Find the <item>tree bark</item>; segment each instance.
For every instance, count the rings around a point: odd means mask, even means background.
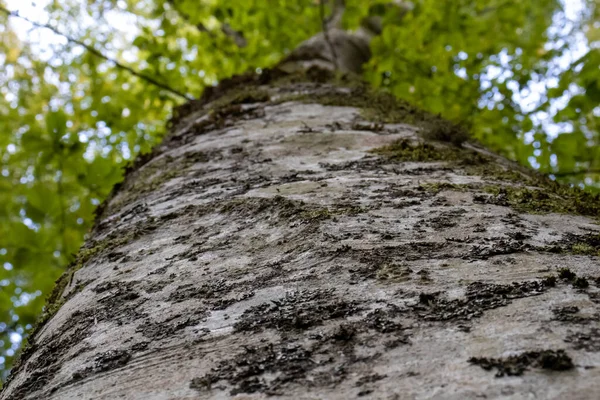
[[[454,126],[354,83],[332,83],[328,73],[312,68],[300,80],[298,73],[276,77],[271,73],[235,79],[181,109],[165,142],[130,168],[123,183],[107,201],[77,261],[57,285],[44,316],[2,392],[1,399],[159,399],[236,398],[345,399],[351,398],[396,399],[556,398],[595,399],[600,391],[600,318],[598,206],[592,196],[548,182],[465,140]]]

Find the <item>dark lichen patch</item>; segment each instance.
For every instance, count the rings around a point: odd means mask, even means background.
[[[455,146],[459,146],[470,139],[470,135],[467,129],[462,126],[443,119],[442,120],[441,115],[438,119],[433,118],[420,124],[421,130],[420,134],[424,139],[449,143],[453,144]]]
[[[210,105],[210,110],[218,110],[231,105],[250,104],[267,102],[271,99],[268,90],[258,87],[239,87],[232,90],[227,94],[212,102]]]
[[[585,289],[589,287],[589,283],[586,277],[577,277],[572,283],[573,287],[580,289]]]
[[[519,166],[517,168],[513,168],[502,165],[490,159],[489,162],[485,162],[480,164],[472,163],[463,167],[467,175],[476,176],[481,176],[486,181],[494,181],[506,183],[511,183],[525,185],[535,185],[540,182],[536,180],[536,172]]]
[[[357,393],[357,397],[361,397],[370,395],[375,391],[376,385],[371,385],[388,377],[385,375],[374,373],[376,374],[365,375],[359,378],[356,382],[356,386],[363,389]]]
[[[568,336],[563,340],[566,342],[571,344],[575,350],[583,350],[591,352],[600,352],[600,329],[596,328],[592,328],[586,331],[573,332],[569,332]]]
[[[372,249],[360,249],[344,248],[344,252],[339,250],[334,254],[337,256],[343,255],[352,260],[358,260],[361,264],[361,266],[349,268],[348,271],[351,275],[351,282],[355,283],[361,281],[368,279],[378,279],[382,281],[389,280],[398,282],[407,280],[411,276],[412,272],[407,269],[406,263],[409,262],[424,259],[445,259],[453,257],[448,252],[449,247],[447,243],[441,242],[414,241],[409,243],[395,246],[384,246]]]
[[[204,377],[197,377],[192,379],[189,386],[190,389],[194,389],[201,392],[206,390],[207,391],[212,389],[213,382],[211,381],[210,377],[206,376],[202,376]]]
[[[477,185],[463,184],[456,184],[445,182],[436,182],[432,183],[424,183],[419,186],[419,190],[425,191],[430,193],[437,194],[443,191],[454,191],[463,192],[470,191],[477,188]]]
[[[189,386],[203,393],[213,390],[229,390],[231,396],[242,393],[259,393],[273,396],[289,393],[290,386],[301,387],[334,387],[347,378],[355,364],[367,365],[380,357],[380,353],[373,350],[359,356],[355,354],[355,345],[366,345],[366,349],[371,349],[380,338],[379,331],[385,331],[384,336],[403,339],[402,327],[394,320],[399,312],[392,306],[372,312],[363,320],[352,322],[344,322],[340,324],[306,332],[294,329],[285,331],[282,342],[255,346],[244,346],[244,350],[229,359],[223,359],[208,373],[193,380]],[[370,383],[365,379],[364,384]],[[340,354],[341,358],[334,356]]]
[[[212,108],[208,113],[208,117],[200,122],[193,125],[187,137],[197,136],[216,129],[222,129],[229,126],[233,126],[236,121],[243,120],[247,120],[265,117],[264,106],[243,107],[242,104],[227,104],[223,106]]]
[[[550,275],[545,277],[541,280],[545,287],[555,287],[557,282],[557,278],[553,275]]]
[[[427,143],[414,142],[406,139],[401,139],[389,145],[373,150],[372,152],[386,157],[392,161],[399,162],[407,162],[405,161],[420,162],[453,161],[461,160],[461,150],[451,147],[438,145],[438,146]]]
[[[32,370],[24,382],[20,384],[13,392],[13,399],[24,399],[28,394],[36,392],[46,387],[52,380],[59,370],[59,366],[55,364],[40,369]],[[6,385],[9,382],[5,382]]]
[[[245,291],[235,297],[227,298],[220,298],[212,303],[212,310],[223,310],[234,304],[251,298],[255,295],[255,291]]]
[[[92,292],[93,291],[98,294],[106,292],[119,286],[121,282],[117,281],[106,281],[99,284],[92,288]]]
[[[389,304],[388,307],[376,309],[368,313],[365,317],[360,320],[359,324],[368,329],[377,332],[376,337],[381,337],[387,339],[384,344],[386,348],[393,348],[398,346],[401,344],[409,344],[409,336],[405,331],[405,329],[398,319],[403,315],[402,311],[397,307]]]
[[[377,382],[386,378],[387,378],[387,375],[380,374],[374,373],[376,374],[365,375],[359,378],[356,382],[356,386],[360,387],[364,385]]]
[[[162,291],[165,287],[169,285],[169,281],[163,280],[153,281],[148,278],[147,278],[145,283],[144,284],[143,290],[147,293],[156,293]],[[158,270],[154,270],[154,274],[156,274]]]
[[[92,365],[82,370],[77,371],[72,375],[71,382],[78,381],[96,373],[105,372],[124,366],[131,360],[131,354],[126,350],[112,350],[98,354],[94,359]]]
[[[587,243],[577,243],[573,245],[572,245],[570,250],[573,254],[580,255],[589,255],[600,256],[600,245],[595,245],[593,246]],[[599,242],[600,244],[600,240],[598,240]]]
[[[451,205],[450,201],[446,197],[442,196],[437,196],[431,201],[430,206],[433,207],[450,207]]]
[[[228,283],[224,278],[210,282],[204,283],[200,285],[192,284],[187,284],[181,285],[174,290],[169,297],[168,302],[177,303],[192,299],[202,300],[204,305],[212,310],[221,310],[226,308],[235,303],[246,300],[254,296],[254,291],[250,290],[244,290],[244,286],[251,286],[253,285]],[[226,296],[233,291],[237,291],[237,295],[233,297]]]
[[[479,198],[480,202],[504,206],[509,206],[518,211],[533,213],[548,213],[550,212],[568,214],[577,214],[588,215],[597,217],[600,216],[600,197],[593,199],[594,195],[584,192],[579,192],[575,189],[552,186],[537,189],[519,186],[484,186],[482,189],[493,196],[486,198]]]
[[[109,371],[123,366],[127,364],[131,358],[131,354],[126,350],[111,350],[106,352],[101,353],[95,357],[94,361],[93,370],[94,373],[103,372]]]
[[[502,358],[473,357],[469,359],[470,363],[477,365],[486,370],[497,369],[495,377],[512,376],[519,376],[531,368],[537,368],[555,371],[566,371],[574,368],[573,362],[569,355],[563,350],[542,350],[540,351],[529,351],[514,355]]]
[[[282,299],[248,308],[234,325],[235,331],[261,331],[265,329],[273,329],[284,332],[303,331],[321,325],[324,321],[345,318],[358,312],[360,308],[356,302],[350,302],[338,299],[333,290],[323,291],[318,291],[303,290],[305,291],[289,292]]]
[[[517,231],[515,232],[508,232],[506,235],[511,239],[520,242],[531,238],[533,236],[529,234],[521,231]]]
[[[598,321],[598,315],[594,316],[584,315],[580,314],[580,309],[576,306],[562,306],[553,308],[553,320],[573,324],[587,324],[593,321]]]
[[[466,289],[464,298],[456,299],[447,299],[440,293],[420,293],[419,302],[412,307],[419,317],[430,321],[470,320],[482,316],[484,311],[508,305],[515,299],[539,295],[545,292],[549,288],[545,281],[535,281],[515,282],[509,285],[491,284],[480,282],[475,282],[468,285]]]
[[[545,250],[556,253],[564,253],[578,255],[600,256],[600,234],[592,233],[582,235],[567,233],[559,240],[551,243]]]
[[[178,287],[172,292],[167,301],[176,303],[191,299],[213,299],[226,293],[227,293],[233,289],[233,285],[228,283],[224,278],[210,282],[204,283],[200,285],[196,285],[191,283],[185,284]]]
[[[427,226],[437,230],[442,230],[453,227],[457,225],[460,219],[460,217],[467,213],[467,210],[460,208],[456,208],[458,209],[454,209],[440,212],[437,216],[434,216],[425,220],[419,221]]]
[[[277,345],[269,344],[264,346],[247,346],[244,351],[231,359],[222,361],[208,373],[191,381],[190,387],[201,392],[209,391],[213,389],[225,389],[216,385],[220,382],[226,382],[233,387],[230,392],[231,397],[243,393],[249,394],[259,392],[269,395],[275,395],[282,394],[282,388],[292,383],[306,383],[307,374],[321,365],[311,358],[311,352],[298,344],[281,344]]]
[[[208,208],[203,205],[187,205],[176,210],[162,215],[157,219],[159,224],[165,223],[182,217],[197,216],[201,216],[205,214],[215,208]]]
[[[379,308],[367,314],[365,318],[362,320],[368,328],[373,329],[380,333],[387,333],[401,331],[403,328],[401,324],[394,319],[398,317],[399,311],[391,306],[391,309],[387,309]]]
[[[335,342],[350,342],[357,336],[358,330],[355,324],[347,323],[342,323],[335,328],[329,336],[329,338]]]
[[[475,194],[474,202],[511,207],[517,211],[533,213],[547,213],[552,212],[568,214],[579,214],[600,217],[600,194],[594,194],[558,184],[541,175],[522,167],[510,168],[502,164],[499,160],[472,150],[439,144],[422,143],[405,139],[401,139],[393,144],[371,151],[395,162],[404,162],[408,161],[431,162],[442,161],[453,167],[457,173],[481,177],[488,181],[498,181],[504,184],[488,185],[456,185],[447,187],[448,190],[487,192],[492,195]],[[578,250],[586,254],[591,250],[590,246],[581,245]]]
[[[563,208],[562,199],[555,196],[551,195],[544,191],[536,189],[531,189],[522,187],[488,186],[483,189],[494,196],[489,199],[488,203],[505,206],[510,206],[519,211],[538,213],[557,212],[561,211],[566,212]]]
[[[318,222],[330,219],[334,219],[339,216],[348,215],[355,215],[367,211],[354,204],[338,204],[328,208],[309,204],[303,201],[291,200],[278,195],[271,198],[245,198],[232,200],[221,207],[220,211],[224,213],[239,214],[255,217],[261,213],[268,213],[273,224],[277,221],[295,221],[307,223]]]
[[[163,321],[157,322],[153,319],[148,319],[144,321],[136,328],[136,332],[138,332],[149,339],[156,340],[167,338],[176,334],[183,329],[192,326],[200,324],[210,313],[203,307],[200,307],[193,310],[187,310],[190,312],[185,315],[178,314],[170,316],[169,318]]]
[[[560,268],[557,275],[559,279],[569,281],[574,281],[577,277],[577,276],[573,271],[568,268]]]
[[[366,171],[377,171],[381,170],[384,163],[379,159],[372,157],[364,157],[364,158],[357,160],[348,161],[336,163],[332,163],[320,162],[319,166],[328,172],[333,172],[345,170]]]
[[[430,271],[427,269],[422,269],[415,274],[418,275],[420,279],[421,283],[425,283],[433,281],[432,280]]]
[[[391,263],[385,263],[380,266],[375,273],[376,278],[381,281],[400,282],[407,281],[412,278],[413,270],[407,266],[402,264],[390,262]]]
[[[589,283],[587,279],[588,278],[576,276],[578,275],[570,269],[566,267],[558,269],[557,277],[561,280],[571,283],[572,286],[579,289],[585,289],[589,287]]]
[[[130,348],[131,351],[136,352],[142,351],[147,349],[150,344],[150,342],[148,341],[143,341],[135,344]]]
[[[99,306],[94,315],[95,321],[111,321],[119,325],[128,322],[137,318],[142,318],[147,315],[142,313],[140,307],[147,299],[141,296],[137,291],[138,282],[126,282],[114,281],[106,291],[101,293],[98,300]]]
[[[106,303],[110,303],[111,307],[121,302],[131,302],[136,299],[140,298],[140,295],[135,289],[137,282],[122,282],[114,281],[111,290],[110,288],[110,293],[99,299],[98,302],[102,304]],[[144,300],[142,297],[141,299],[143,302]]]
[[[490,238],[484,238],[481,244],[476,244],[470,249],[468,254],[465,258],[481,260],[486,260],[491,257],[499,255],[504,255],[522,252],[529,250],[532,247],[519,240],[509,239],[502,237],[494,237]]]

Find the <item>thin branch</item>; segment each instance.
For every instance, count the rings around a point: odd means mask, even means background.
[[[224,34],[232,39],[237,46],[239,48],[243,48],[247,46],[247,42],[242,32],[241,31],[237,31],[230,26],[230,25],[226,23],[222,23],[221,30]]]
[[[229,24],[221,21],[221,32],[227,36],[232,39],[238,48],[243,48],[247,46],[247,42],[244,36],[243,32],[234,30]],[[216,38],[214,32],[207,28],[201,23],[193,24],[189,15],[179,9],[175,1],[171,0],[167,0],[167,3],[170,4],[180,17],[187,23],[196,27],[200,32],[207,33],[213,40]]]
[[[64,171],[64,167],[62,154],[58,154],[59,160],[59,166],[60,176],[57,182],[57,192],[59,200],[60,210],[60,225],[61,247],[62,245],[61,252],[62,254],[66,254],[67,249],[65,237],[66,227],[66,212],[64,196],[64,187],[63,183]]]
[[[515,4],[513,1],[509,0],[499,4],[495,6],[491,6],[487,7],[480,11],[476,13],[476,16],[480,17],[485,15],[489,13],[498,11],[500,9],[510,5]]]
[[[575,176],[587,174],[600,174],[600,169],[590,169],[586,170],[572,171],[558,172],[554,172],[548,173],[555,176],[556,177],[562,177]]]
[[[84,47],[87,51],[96,56],[112,63],[118,68],[122,69],[139,78],[159,88],[176,95],[189,101],[194,100],[194,98],[174,89],[163,83],[159,82],[153,78],[135,70],[128,66],[123,64],[116,60],[105,55],[101,52],[79,40],[71,37],[61,32],[55,28],[47,24],[41,24],[19,14],[18,12],[12,11],[0,6],[0,11],[12,17],[15,17],[26,21],[30,23],[35,27],[48,29],[60,36],[66,39],[70,42],[78,45]]]
[[[345,4],[345,0],[330,0],[333,2],[332,11],[330,15],[327,19],[327,23],[328,29],[342,29],[342,21],[346,6]]]
[[[334,67],[337,71],[339,69],[338,64],[336,51],[334,46],[329,36],[329,28],[327,19],[325,17],[325,13],[324,4],[325,0],[321,0],[319,3],[319,7],[320,17],[322,24],[322,28],[324,35],[325,40],[330,48],[332,54]]]

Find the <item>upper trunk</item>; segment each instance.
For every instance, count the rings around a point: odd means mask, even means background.
[[[585,194],[554,185],[468,143],[454,126],[359,86],[299,81],[292,75],[278,79],[265,74],[248,79],[239,79],[182,110],[168,138],[152,154],[139,160],[107,203],[77,261],[58,284],[47,313],[3,391],[1,399],[146,399],[227,398],[231,396],[344,399],[369,395],[373,398],[594,398],[600,390],[599,291],[589,277],[598,275],[598,205],[589,201]],[[307,75],[319,81],[328,75],[313,69]],[[495,375],[524,375],[518,378],[497,379]]]

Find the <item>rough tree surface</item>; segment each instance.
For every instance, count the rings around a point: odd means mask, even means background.
[[[522,170],[474,145],[464,143],[460,129],[355,84],[327,83],[317,70],[311,81],[263,76],[243,80],[181,110],[164,144],[132,166],[123,184],[106,203],[76,263],[58,283],[45,315],[2,393],[1,399],[194,399],[211,398],[370,399],[478,399],[482,398],[595,399],[600,391],[600,293],[598,204],[585,194],[564,188]]]

